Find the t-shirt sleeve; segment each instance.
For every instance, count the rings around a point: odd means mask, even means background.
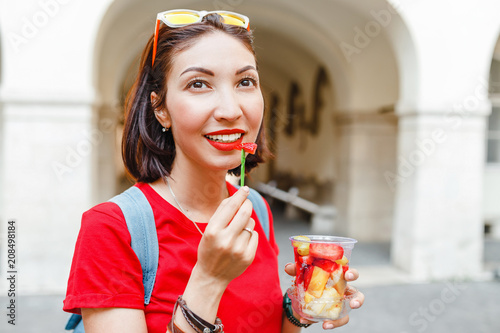
[[[144,309],[144,288],[142,282],[142,271],[140,263],[130,244],[131,237],[120,208],[115,203],[107,202],[96,206],[83,214],[81,227],[75,248],[68,284],[67,293],[63,309],[68,312],[81,313],[81,308],[106,308],[111,307]]]

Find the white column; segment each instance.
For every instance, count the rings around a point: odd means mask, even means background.
[[[2,227],[6,219],[15,219],[17,226],[17,250],[18,290],[23,293],[38,292],[61,292],[65,290],[68,274],[77,233],[80,225],[81,214],[93,204],[92,192],[95,187],[94,166],[96,162],[96,152],[102,136],[93,126],[93,108],[89,103],[64,101],[32,101],[14,100],[4,96],[3,113],[3,150]]]
[[[2,119],[1,146],[1,190],[0,233],[5,233],[4,227],[7,220],[12,218],[17,220],[17,246],[18,293],[25,294],[36,292],[65,292],[73,251],[82,213],[96,203],[97,181],[97,152],[105,137],[98,127],[93,76],[96,37],[102,18],[111,1],[92,0],[84,3],[64,0],[27,0],[2,4],[0,11],[0,28],[2,43],[2,85],[0,93]],[[0,253],[3,261],[7,250],[3,238]],[[6,284],[4,269],[0,274],[0,288]]]
[[[394,191],[386,182],[384,176],[385,171],[394,168],[395,164],[396,146],[397,120],[394,114],[347,114],[337,115],[337,122],[339,137],[339,178],[336,185],[335,202],[339,214],[337,230],[339,234],[346,235],[362,240],[375,241],[388,241],[391,236],[394,200]]]
[[[487,76],[490,68],[492,51],[497,39],[500,23],[496,14],[500,9],[499,1],[485,0],[474,3],[466,1],[421,1],[401,0],[398,9],[410,33],[415,53],[412,57],[405,54],[405,49],[399,49],[400,63],[405,63],[415,69],[413,76],[401,78],[401,82],[414,82],[414,87],[403,86],[396,110],[399,120],[397,169],[386,174],[387,182],[396,188],[396,197],[391,255],[393,263],[409,272],[415,278],[421,280],[457,278],[474,278],[481,274],[483,245],[482,199],[485,155],[485,132],[486,118],[492,108],[488,100]]]
[[[482,236],[483,229],[482,216],[482,182],[484,171],[484,156],[486,112],[460,113],[450,109],[448,112],[401,114],[399,121],[398,150],[398,167],[396,172],[386,172],[387,183],[396,188],[395,223],[392,241],[392,260],[394,264],[406,270],[417,280],[439,279],[463,277],[471,278],[480,276],[483,247]]]

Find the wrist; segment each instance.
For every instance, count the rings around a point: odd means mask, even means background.
[[[225,282],[212,278],[205,274],[195,265],[185,289],[182,297],[190,308],[208,321],[213,321],[215,319],[221,298],[227,286]]]
[[[223,280],[208,274],[197,264],[193,268],[188,283],[189,286],[193,286],[201,292],[208,295],[217,296],[219,295],[222,296],[230,281]]]
[[[295,326],[300,327],[306,328],[310,326],[312,324],[302,324],[300,321],[300,315],[297,314],[293,309],[290,298],[289,298],[287,293],[285,292],[284,296],[283,297],[283,304],[284,314],[288,321]]]

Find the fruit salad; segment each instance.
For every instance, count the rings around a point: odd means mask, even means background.
[[[346,297],[350,296],[351,292],[346,293],[346,282],[343,276],[349,267],[349,262],[350,252],[353,245],[356,241],[348,238],[347,240],[355,241],[346,247],[349,252],[345,253],[343,246],[333,242],[325,241],[329,236],[318,236],[322,241],[315,240],[313,236],[296,236],[290,238],[293,245],[296,267],[295,287],[288,291],[294,308],[302,317],[313,320],[320,319],[325,319],[334,320],[342,317],[350,309]]]

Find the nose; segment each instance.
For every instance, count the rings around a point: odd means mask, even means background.
[[[219,92],[218,97],[217,104],[214,113],[214,117],[218,120],[234,121],[240,118],[243,114],[240,102],[236,92],[231,89],[225,89]]]

